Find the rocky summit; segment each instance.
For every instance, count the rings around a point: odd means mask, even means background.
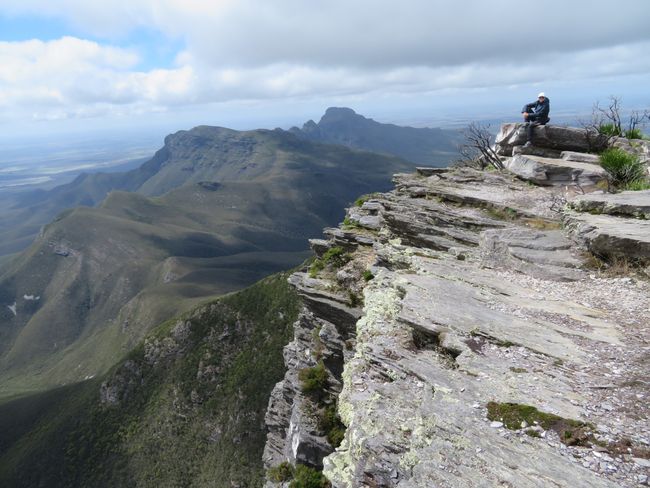
[[[649,192],[604,193],[595,186],[607,176],[593,160],[581,129],[543,127],[534,148],[522,148],[521,127],[503,127],[496,144],[509,171],[493,172],[462,168],[448,170],[421,168],[414,174],[397,174],[393,191],[359,198],[339,228],[325,229],[325,238],[310,241],[316,257],[312,264],[289,278],[304,303],[294,327],[294,340],[284,348],[285,377],[273,390],[266,416],[268,436],[263,459],[268,471],[266,487],[296,486],[305,466],[327,477],[317,486],[350,487],[635,487],[649,484],[650,452],[648,360],[650,349],[650,244],[650,229],[647,221]]]

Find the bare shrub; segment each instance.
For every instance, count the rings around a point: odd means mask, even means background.
[[[499,170],[503,170],[504,166],[492,143],[494,137],[490,130],[490,125],[473,122],[462,132],[465,138],[465,142],[459,146],[460,160],[455,163],[459,166],[467,166],[482,170],[484,170],[490,167]]]

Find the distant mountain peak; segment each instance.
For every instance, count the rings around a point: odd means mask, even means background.
[[[334,116],[339,117],[352,117],[357,116],[362,118],[366,118],[356,113],[353,109],[346,107],[330,107],[326,109],[325,114],[322,116],[321,120],[329,118]]]
[[[434,128],[416,128],[378,122],[362,115],[347,107],[328,107],[318,123],[308,120],[301,128],[293,127],[288,131],[299,137],[315,141],[341,145],[352,148],[397,156],[414,163],[438,166],[444,166],[457,157],[457,147],[461,139],[459,131],[445,130]]]

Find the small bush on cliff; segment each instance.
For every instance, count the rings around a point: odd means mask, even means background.
[[[309,273],[312,278],[315,278],[319,272],[323,270],[327,266],[337,269],[349,262],[351,258],[348,253],[345,252],[343,248],[336,246],[327,250],[320,259],[315,260],[310,267]]]
[[[650,120],[650,111],[646,110],[642,111],[634,110],[627,113],[627,121],[624,120],[621,97],[615,96],[610,96],[606,107],[602,107],[598,101],[594,104],[592,112],[592,126],[595,126],[600,134],[610,137],[623,136],[629,139],[634,139],[643,137],[640,129]]]
[[[316,259],[311,265],[309,269],[309,274],[311,278],[316,278],[319,272],[323,270],[325,268],[325,264],[323,260],[321,259]]]
[[[295,470],[294,480],[289,485],[290,488],[331,488],[331,484],[321,472],[303,465],[298,465]]]
[[[346,229],[353,229],[360,228],[360,226],[358,222],[351,220],[347,215],[344,219],[343,224],[343,228]]]
[[[294,477],[295,469],[289,462],[286,461],[276,466],[269,469],[267,475],[270,480],[276,482],[285,482],[290,480]]]
[[[328,441],[334,448],[339,447],[344,437],[346,429],[337,412],[336,404],[331,404],[322,411],[319,417],[319,428],[325,432]]]
[[[646,170],[644,164],[640,161],[638,157],[618,148],[609,148],[601,153],[600,158],[601,166],[607,171],[611,178],[613,183],[618,187],[620,187],[638,180],[644,180],[646,176]]]
[[[302,384],[302,391],[305,393],[322,393],[328,382],[328,373],[322,361],[314,367],[308,367],[299,371],[299,378]]]
[[[598,128],[599,133],[609,137],[624,137],[628,139],[643,139],[643,134],[640,128],[631,128],[623,130],[618,128],[612,123],[603,123]]]
[[[350,256],[340,247],[336,246],[331,248],[323,254],[323,261],[328,264],[336,268],[338,268],[350,261]]]

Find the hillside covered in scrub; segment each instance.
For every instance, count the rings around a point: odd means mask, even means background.
[[[265,279],[245,290],[202,305],[156,328],[108,373],[94,379],[0,404],[0,485],[9,488],[44,486],[49,488],[78,486],[113,487],[205,486],[231,488],[260,486],[264,477],[262,453],[265,436],[264,417],[270,391],[283,374],[282,348],[290,338],[291,324],[296,318],[299,306],[297,296],[287,283],[288,274],[279,274]]]

